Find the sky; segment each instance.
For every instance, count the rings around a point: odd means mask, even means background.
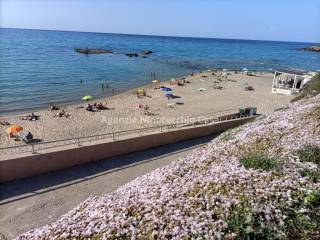
[[[19,28],[76,31],[118,33],[152,35],[221,38],[290,41],[305,42],[315,42],[320,43],[320,0],[196,0],[0,0],[0,27],[7,28]]]

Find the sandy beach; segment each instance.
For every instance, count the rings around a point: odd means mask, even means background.
[[[291,96],[276,95],[271,93],[271,88],[273,76],[271,73],[260,73],[255,76],[249,76],[245,73],[229,73],[226,79],[217,82],[217,72],[214,76],[210,70],[184,78],[188,82],[184,86],[170,85],[169,81],[148,85],[140,88],[146,91],[147,97],[137,98],[135,89],[104,99],[97,99],[88,103],[101,102],[111,109],[97,112],[89,112],[82,108],[87,106],[88,102],[80,104],[65,106],[60,106],[71,117],[54,117],[57,111],[42,110],[34,113],[40,116],[39,120],[33,121],[21,120],[21,117],[31,113],[30,112],[20,115],[1,117],[1,120],[7,121],[12,124],[18,124],[23,126],[25,132],[31,131],[35,138],[44,141],[58,140],[127,130],[137,128],[158,125],[160,119],[186,117],[242,107],[252,106],[257,107],[259,114],[266,114],[290,102]],[[0,143],[2,147],[25,144],[20,142],[16,142],[8,137],[5,131],[7,126],[0,126],[1,130]],[[165,96],[166,92],[161,91],[154,87],[166,86],[172,88],[172,94],[181,97],[168,100]],[[149,110],[154,116],[145,116],[143,109],[137,109],[137,105],[148,106]],[[245,91],[244,86],[251,85],[255,89],[252,91]],[[223,89],[215,89],[214,86],[221,86]],[[198,91],[199,88],[204,88],[206,91]],[[141,117],[146,120],[141,122]],[[168,104],[173,106],[168,108]]]

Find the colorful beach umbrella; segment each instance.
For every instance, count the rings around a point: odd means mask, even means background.
[[[88,101],[92,99],[93,98],[89,95],[87,95],[83,97],[82,100]]]
[[[15,134],[23,130],[23,127],[19,125],[12,125],[12,126],[6,129],[6,131],[8,134],[12,133],[10,134]]]

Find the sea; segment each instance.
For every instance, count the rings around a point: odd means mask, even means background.
[[[297,69],[309,71],[315,71],[320,70],[320,53],[302,51],[301,48],[308,47],[316,43],[265,41],[201,38],[196,38],[134,35],[61,31],[14,29],[0,28],[0,115],[14,114],[48,107],[50,103],[59,104],[81,103],[81,98],[86,95],[91,95],[94,99],[113,95],[149,83],[154,78],[161,80],[165,80],[208,69],[223,69],[234,70],[246,68],[253,71],[273,71],[277,69]],[[87,55],[75,52],[75,48],[88,48],[107,49],[117,52],[114,54],[91,54]],[[127,57],[125,53],[139,53],[148,50],[154,52],[145,58],[139,57]],[[101,88],[107,84],[109,88]]]

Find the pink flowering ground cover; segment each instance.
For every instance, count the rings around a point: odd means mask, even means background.
[[[226,132],[204,147],[197,149],[191,154],[167,166],[140,177],[109,194],[91,197],[64,215],[58,221],[20,235],[17,239],[290,239],[320,239],[320,198],[319,165],[313,161],[300,161],[301,152],[308,158],[317,159],[317,155],[306,152],[306,145],[315,149],[320,148],[320,94],[312,98],[301,100],[256,121]],[[273,164],[268,169],[244,167],[244,159],[257,159],[261,155],[265,161],[272,158]]]

